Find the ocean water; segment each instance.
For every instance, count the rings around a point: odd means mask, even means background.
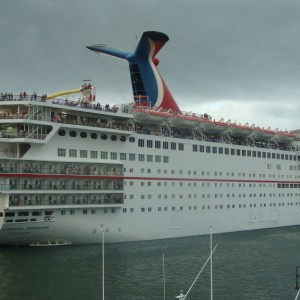
[[[268,300],[282,300],[295,299],[296,294],[295,285],[295,267],[300,264],[300,226],[285,228],[213,235],[213,245],[218,245],[213,258],[214,300]],[[91,246],[77,246],[26,248],[16,248],[6,247],[0,248],[0,300],[6,300],[56,300],[60,299],[93,300],[102,300],[102,245],[93,245]],[[187,291],[209,255],[210,247],[208,236],[131,243],[105,244],[105,299],[114,300],[163,300],[163,252],[165,259],[166,300],[173,299],[182,290]],[[192,300],[210,300],[210,268],[208,264],[192,289],[187,299]]]

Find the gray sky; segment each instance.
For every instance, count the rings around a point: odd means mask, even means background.
[[[78,88],[83,79],[92,79],[97,91],[97,98],[101,104],[126,103],[132,101],[132,94],[127,62],[106,56],[96,54],[85,48],[88,44],[103,43],[131,50],[137,43],[136,36],[141,36],[144,31],[154,30],[166,33],[171,38],[158,55],[160,62],[159,69],[181,110],[199,113],[208,113],[218,120],[222,118],[244,124],[248,122],[257,126],[292,130],[300,128],[298,113],[300,106],[300,60],[299,56],[300,36],[300,0],[144,0],[87,0],[83,1],[65,0],[0,0],[0,67],[1,73],[0,92],[11,92],[18,94],[24,90],[28,93],[49,94],[63,90]]]

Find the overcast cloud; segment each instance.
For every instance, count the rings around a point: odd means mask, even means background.
[[[97,55],[84,47],[89,44],[103,43],[127,49],[134,49],[137,42],[136,36],[141,36],[144,31],[154,30],[166,33],[171,39],[158,55],[160,62],[159,69],[181,109],[201,113],[207,112],[215,118],[253,124],[258,126],[292,130],[300,128],[298,113],[300,106],[300,60],[299,56],[300,42],[300,1],[292,0],[170,0],[88,0],[84,1],[64,0],[0,0],[0,67],[1,71],[0,92],[12,92],[17,94],[24,90],[28,93],[48,94],[79,87],[82,79],[92,79],[97,91],[97,98],[102,104],[131,102],[132,94],[127,62],[102,55]]]

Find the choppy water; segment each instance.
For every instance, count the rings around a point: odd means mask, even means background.
[[[295,285],[295,267],[300,264],[300,226],[286,228],[217,235],[212,236],[214,245],[218,242],[218,247],[214,255],[214,300],[240,300],[273,299],[284,300],[295,299],[296,294]],[[91,246],[78,246],[51,248],[0,248],[0,300],[6,300],[51,300],[65,299],[90,300],[102,299],[102,249],[100,244]],[[172,299],[179,294],[180,288],[185,291],[189,288],[209,254],[209,236],[133,243],[111,244],[105,245],[105,299],[112,300],[163,300],[163,282],[162,255],[165,254],[166,286],[166,300]],[[210,299],[210,274],[208,265],[193,288],[188,298],[189,300]]]

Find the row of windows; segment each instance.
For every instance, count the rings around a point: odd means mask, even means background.
[[[29,226],[31,227],[27,227],[27,229],[26,229],[22,227],[18,227],[4,228],[1,230],[8,231],[16,231],[31,230],[44,230],[49,229],[49,226]],[[29,221],[25,219],[26,222]]]
[[[284,179],[285,175],[281,174],[258,174],[251,173],[247,174],[245,173],[241,173],[227,172],[226,174],[222,172],[214,172],[206,171],[208,172],[202,171],[199,172],[195,171],[190,171],[191,170],[187,171],[188,176],[189,175],[195,175],[199,174],[205,176],[214,176],[219,177],[226,176],[227,178],[231,176],[232,177],[238,176],[238,178],[245,177],[254,178],[258,177],[256,175],[260,178],[266,178],[273,179],[277,178],[280,179]],[[157,174],[168,174],[168,170],[166,169],[157,169]],[[152,173],[152,169],[145,169],[143,168],[139,171],[143,174],[147,172],[148,174]],[[292,179],[293,175],[286,175],[286,179]],[[178,174],[182,175],[184,174],[183,170],[178,170]],[[132,173],[134,172],[134,168],[128,168],[129,172]],[[300,179],[300,175],[294,175],[294,179]],[[174,170],[169,170],[170,175],[171,174],[176,174]],[[126,168],[124,168],[124,172],[126,172]],[[213,181],[215,179],[209,178]]]
[[[183,199],[187,198],[189,199],[193,198],[197,199],[200,198],[204,199],[217,198],[236,198],[234,197],[243,198],[254,198],[258,197],[263,198],[268,197],[272,198],[277,197],[281,198],[288,197],[300,197],[300,193],[294,193],[296,194],[290,193],[285,194],[280,192],[277,196],[275,193],[262,193],[258,194],[254,193],[245,194],[247,193],[239,194],[232,194],[226,193],[228,194],[193,194],[195,195],[189,194],[184,196],[183,194],[175,195],[177,194],[161,194],[155,195],[155,198],[160,199],[169,199],[167,198],[176,199],[176,198]],[[143,195],[139,195],[140,199],[146,199],[146,195],[142,194]],[[130,193],[129,198],[129,199],[133,200],[135,195],[131,194]],[[153,195],[148,193],[147,197],[148,199],[152,199]],[[125,194],[125,198],[126,200],[126,196]]]
[[[119,159],[122,160],[137,161],[135,160],[140,161],[145,162],[143,161],[152,162],[158,162],[169,163],[169,156],[151,155],[140,154],[130,153],[119,153]],[[90,151],[90,158],[95,159],[105,159],[118,160],[118,153],[116,152],[98,151],[91,150],[93,151]],[[88,158],[88,150],[69,149],[68,151],[69,157],[73,157],[74,158],[78,156],[78,151],[79,153],[79,157],[82,158]],[[58,156],[61,157],[66,157],[67,151],[67,149],[62,148],[58,148]]]
[[[168,150],[169,149],[173,150],[177,150],[177,143],[173,142],[169,142],[171,143],[165,141],[161,142],[162,141],[156,141],[150,140],[138,139],[138,146],[140,147],[144,147],[146,146],[148,148],[164,149]],[[178,143],[178,150],[183,151],[184,151],[184,144],[182,143]]]
[[[177,150],[177,143],[173,142],[168,143],[170,142],[162,141],[164,142],[150,140],[138,139],[138,146],[141,147],[153,148],[153,147],[157,149],[166,149]],[[121,140],[119,141],[123,142],[127,141],[125,136],[118,136],[113,134],[108,136],[107,134],[101,132],[100,137],[103,140],[107,140],[116,141]],[[77,137],[77,131],[73,130],[69,131],[69,136],[72,137]],[[79,136],[82,138],[87,138],[88,136],[87,132],[80,131]],[[98,134],[94,132],[90,133],[90,139],[96,139],[98,138]],[[66,135],[66,131],[64,129],[60,129],[58,133],[61,137]],[[184,151],[184,144],[182,143],[178,143],[178,150],[183,151]],[[129,142],[133,143],[135,142],[135,138],[133,137],[129,137]]]
[[[246,187],[257,188],[255,187],[264,188],[269,187],[269,188],[273,187],[274,188],[300,188],[300,184],[292,183],[276,183],[278,184],[272,183],[232,183],[226,182],[228,183],[217,182],[213,183],[209,182],[201,182],[200,181],[199,186],[205,187],[230,187],[228,188],[235,187]],[[175,181],[170,182],[166,181],[155,181],[157,182],[149,181],[141,181],[138,185],[145,186],[151,186],[166,187],[170,184],[173,188],[177,185]],[[196,187],[198,186],[198,182],[185,182],[178,181],[177,186],[184,187],[186,186],[191,187]],[[129,181],[129,186],[134,186],[134,181]],[[125,185],[127,184],[125,181]]]
[[[253,157],[263,158],[274,159],[287,160],[300,161],[300,156],[276,153],[272,152],[268,152],[252,150],[246,150],[231,148],[216,147],[216,146],[193,145],[193,151],[196,152],[219,154],[232,155],[240,156]]]
[[[191,205],[186,207],[187,210],[201,210],[220,209],[226,208],[228,209],[241,208],[245,208],[250,207],[248,208],[265,207],[277,207],[276,203],[260,203],[259,205],[257,204],[228,204],[224,205],[220,204],[212,205],[203,205],[198,207],[197,205]],[[158,212],[171,210],[172,211],[183,211],[185,207],[181,206],[177,207],[173,206],[171,208],[167,206],[163,206],[165,207],[159,207],[155,208],[151,207],[147,207],[147,208],[143,207],[139,210],[142,212],[151,212],[156,210]],[[278,203],[279,208],[280,207],[291,206],[300,206],[300,202],[290,202],[286,203]],[[134,208],[126,209],[128,208],[123,208],[123,213],[131,212],[132,213],[134,212]],[[104,213],[106,213],[110,210],[106,209],[105,208]]]
[[[117,141],[118,139],[122,142],[125,142],[127,137],[123,136],[112,135],[108,136],[107,134],[103,133],[99,135],[101,139],[104,140],[110,139],[112,141]],[[73,130],[69,131],[69,136],[72,137],[77,137],[77,131],[76,131]],[[60,129],[57,133],[61,136],[65,136],[66,135],[66,131],[64,129]],[[88,136],[87,132],[83,132],[83,131],[79,133],[79,136],[82,138],[87,138]],[[92,139],[96,139],[98,138],[98,134],[94,132],[90,133],[90,138]],[[131,139],[130,141],[134,142],[135,141]]]
[[[200,209],[202,210],[219,209],[228,208],[226,209],[243,208],[270,207],[275,207],[278,205],[279,207],[292,206],[299,206],[300,202],[289,202],[285,203],[283,202],[278,204],[274,203],[260,203],[259,205],[255,203],[251,203],[247,205],[245,204],[230,204],[222,205],[224,204],[208,205],[204,205],[200,206],[194,205],[190,205],[185,208],[188,210],[196,210]],[[157,207],[156,209],[158,212],[171,210],[172,211],[183,211],[185,206],[180,206],[176,208],[175,206],[169,207],[165,206],[163,207]],[[61,215],[67,215],[67,213],[70,215],[75,215],[75,210],[71,208],[68,212],[65,210],[61,210]],[[92,209],[92,210],[83,209],[81,213],[84,214],[96,214],[96,210]],[[139,210],[142,212],[151,212],[155,210],[151,207],[143,207]],[[123,208],[122,210],[123,214],[128,212],[132,213],[136,210],[133,208]],[[106,208],[102,211],[105,213],[116,213],[116,208],[108,209]]]
[[[249,157],[253,157],[273,159],[287,160],[300,161],[300,156],[289,154],[283,154],[272,152],[239,149],[213,146],[193,145],[193,151],[196,152],[219,154],[232,155]],[[161,149],[167,149],[184,151],[184,145],[185,144],[181,143],[162,141],[155,141],[148,139],[146,140],[142,139],[138,139],[138,146],[143,147]],[[100,136],[101,139],[104,140],[110,139],[111,141],[115,141],[119,140],[125,142],[127,137],[123,136],[118,136],[113,134],[109,136],[103,132]],[[72,137],[77,137],[77,132],[72,129],[68,134]],[[90,135],[91,139],[98,139],[98,134],[93,131]],[[62,129],[58,131],[60,136],[66,136],[66,131]],[[87,132],[80,132],[79,135],[82,138],[87,138]],[[129,142],[134,143],[135,141],[135,137],[129,137]]]
[[[258,204],[254,203],[246,204],[226,204],[204,205],[200,206],[194,205],[190,205],[185,208],[188,210],[199,210],[222,209],[248,208],[246,207],[252,208],[261,207],[259,208],[268,207],[275,207],[277,206],[282,207],[289,206],[287,207],[294,206],[299,206],[300,202],[289,202],[285,203],[281,202],[279,203],[262,203]],[[172,211],[183,211],[185,206],[180,206],[176,208],[175,206],[170,207],[166,206],[162,207],[161,206],[156,208],[148,207],[147,208],[143,207],[139,210],[142,212],[151,212],[155,210],[155,209],[159,212],[171,210]],[[9,219],[5,221],[9,223],[13,222],[26,222],[30,221],[33,222],[38,220],[36,219],[28,219],[24,218],[22,219],[17,219],[15,220]],[[74,208],[69,210],[61,210],[61,215],[75,215],[76,210],[75,212]],[[89,210],[83,209],[81,214],[96,214],[96,210],[94,209]],[[29,216],[30,212],[26,211],[22,212],[18,212],[16,215],[25,217]],[[116,213],[116,208],[108,209],[106,208],[102,211],[105,213]],[[125,213],[129,212],[132,213],[134,212],[134,208],[123,208],[122,212]],[[5,217],[15,217],[15,212],[6,212]],[[38,212],[36,213],[32,212],[32,215],[42,215],[42,212]]]
[[[104,159],[117,160],[119,159],[123,161],[129,160],[129,161],[152,162],[158,162],[169,163],[169,156],[153,155],[140,154],[130,153],[122,153],[102,151],[98,151],[92,150],[90,153],[90,158],[95,159]],[[86,150],[69,149],[69,157],[77,157],[78,153],[80,158],[88,158],[88,151]],[[204,175],[210,176],[211,174],[215,176],[225,176],[224,172],[219,172],[201,171],[201,174]],[[62,148],[58,148],[58,157],[66,157],[67,149]],[[239,173],[227,172],[226,176],[233,176],[237,175],[240,177],[245,177],[247,173]],[[300,171],[300,165],[296,166],[290,166],[290,171]],[[189,175],[197,175],[198,172],[194,170],[195,171],[188,170],[187,173]],[[267,169],[272,171],[272,164],[267,164]],[[281,164],[276,164],[276,170],[281,170]],[[258,173],[259,177],[265,178],[268,176],[265,174],[259,174]],[[275,178],[275,174],[269,174],[269,178]],[[249,177],[255,177],[255,174],[249,173]],[[179,174],[183,174],[183,170],[178,170]],[[284,175],[278,175],[278,178],[284,178]],[[147,169],[147,173],[151,173],[151,169]],[[171,170],[171,174],[175,174],[175,170]],[[162,170],[158,169],[158,174],[160,174]],[[292,175],[288,175],[287,178],[292,178]],[[167,174],[167,170],[164,170],[164,174]],[[141,172],[144,173],[144,169],[141,169]],[[133,172],[132,168],[129,172]]]
[[[16,212],[10,211],[5,213],[5,217],[25,216],[51,216],[53,215],[53,211],[30,211],[32,212],[26,211],[22,211]]]

